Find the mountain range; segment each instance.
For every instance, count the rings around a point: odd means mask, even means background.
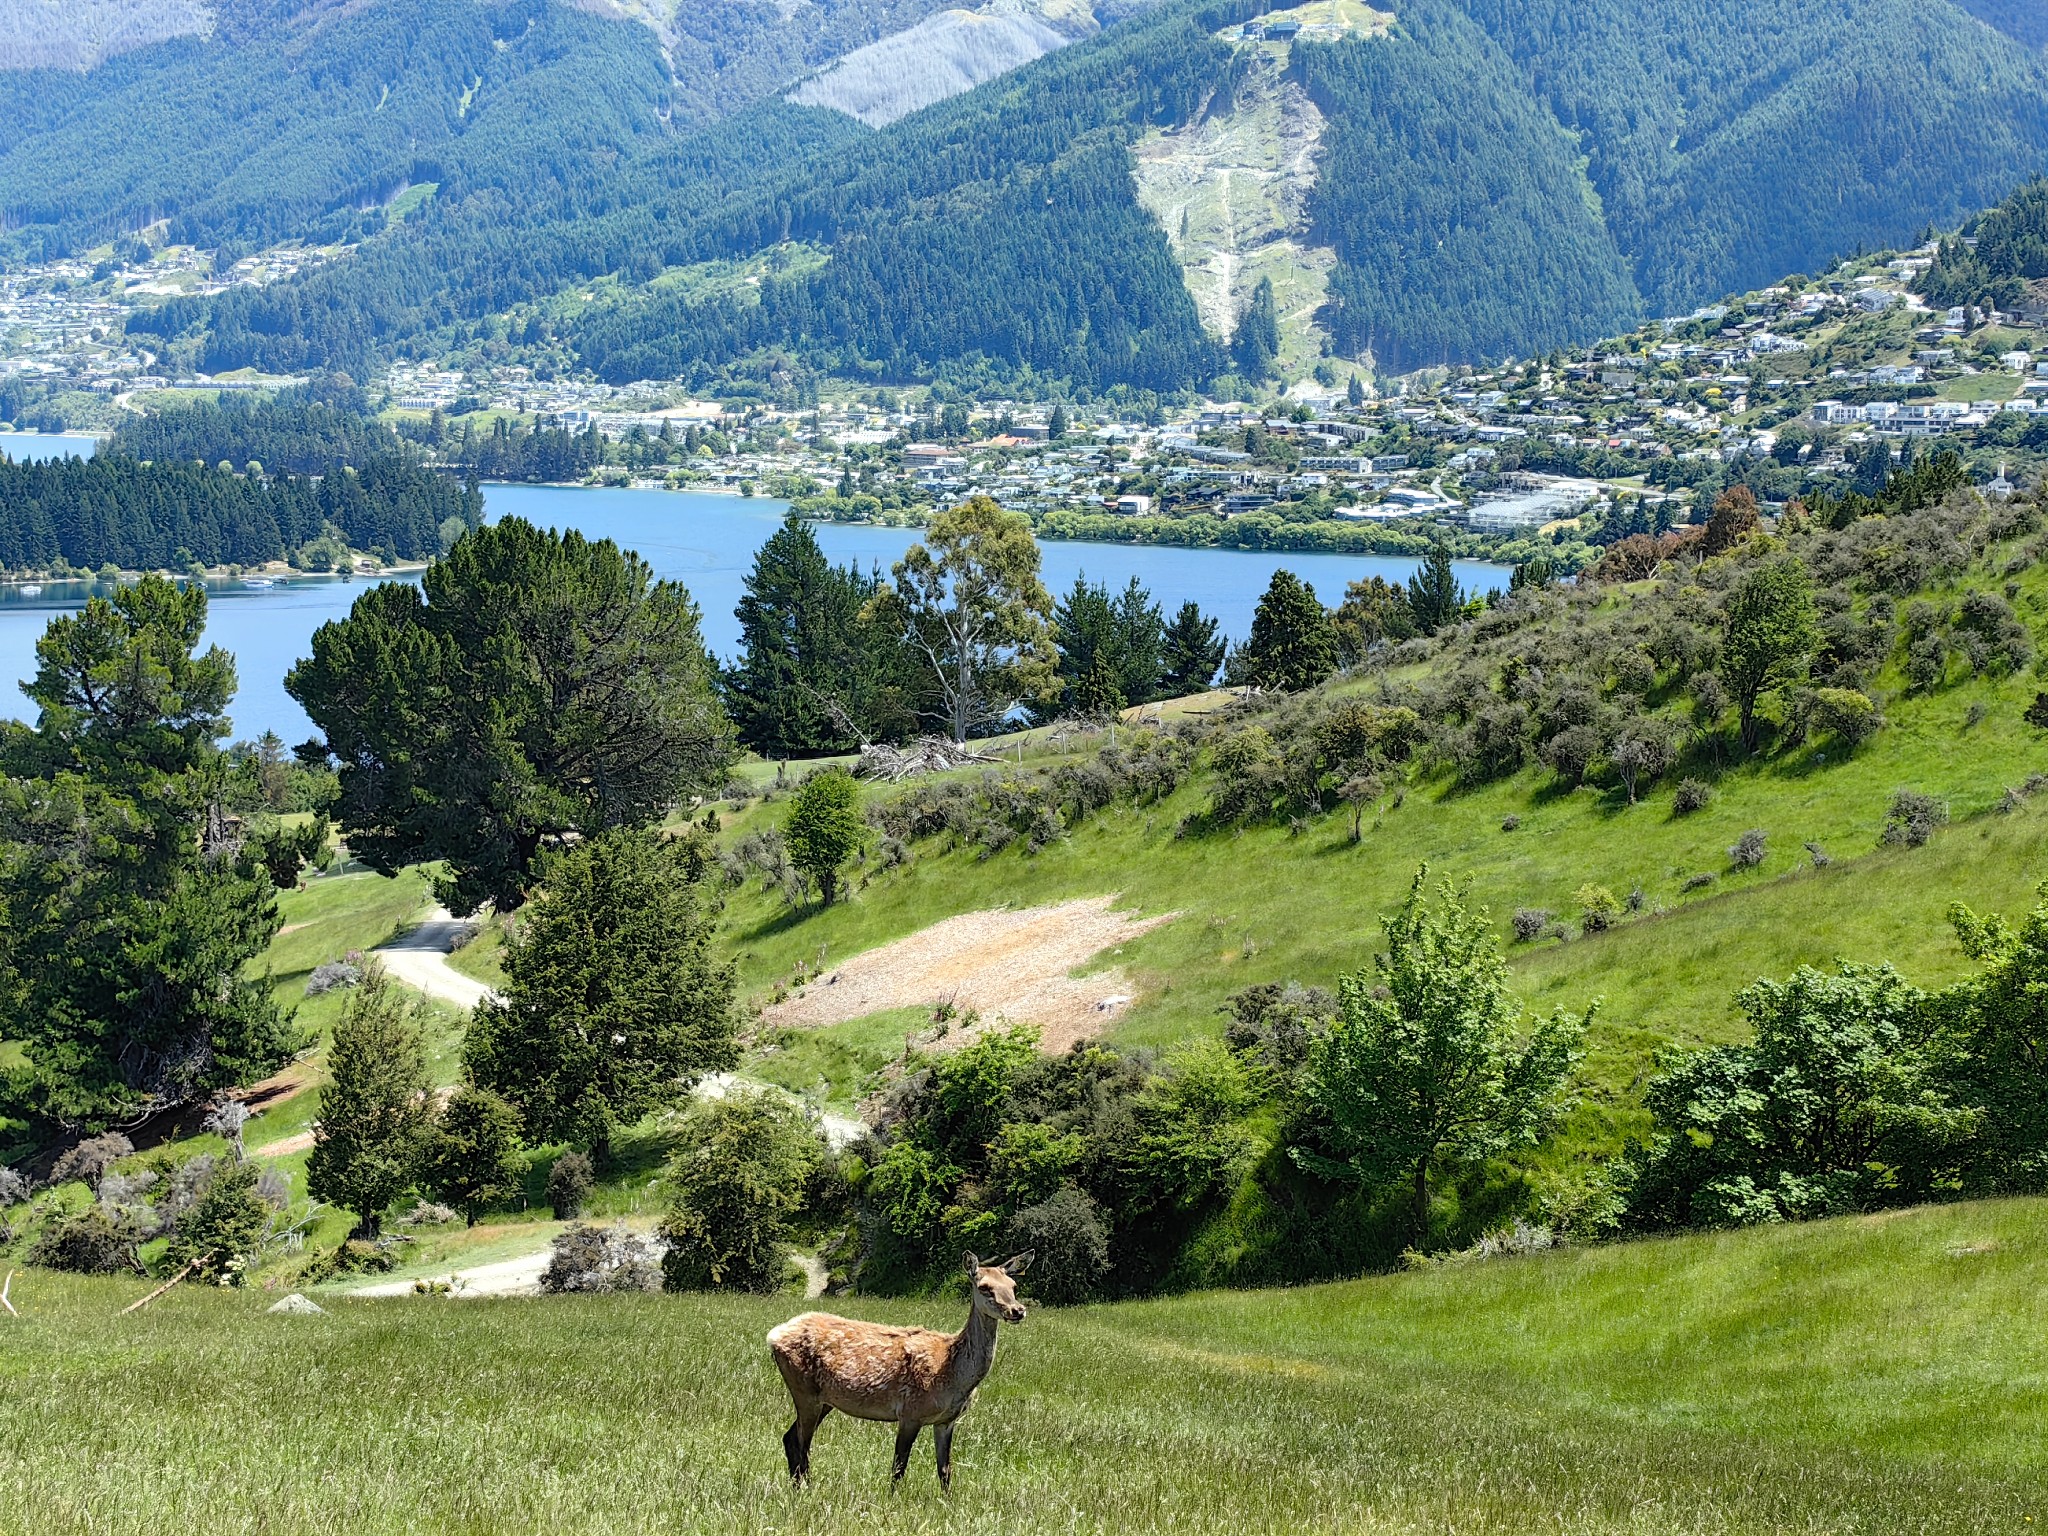
[[[363,368],[483,333],[561,348],[605,378],[703,377],[767,355],[873,380],[982,375],[1178,391],[1251,366],[1229,343],[1264,283],[1279,311],[1281,368],[1298,372],[1325,356],[1395,368],[1541,351],[1955,224],[2048,163],[2048,28],[2019,0],[1497,0],[1318,0],[1286,8],[1257,0],[998,0],[973,11],[922,0],[346,0],[150,0],[124,7],[0,0],[0,109],[0,252],[17,259],[75,250],[133,231],[237,251],[292,238],[356,244],[352,257],[285,285],[169,304],[136,322],[210,366]]]

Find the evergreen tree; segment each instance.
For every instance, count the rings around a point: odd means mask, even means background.
[[[1073,709],[1084,717],[1098,718],[1112,716],[1125,707],[1128,701],[1120,686],[1118,675],[1106,651],[1098,649],[1087,669],[1074,683],[1070,695]]]
[[[1069,418],[1063,402],[1056,402],[1049,417],[1048,428],[1048,440],[1056,443],[1065,438],[1069,429]]]
[[[656,821],[691,788],[722,785],[731,750],[731,729],[713,689],[714,669],[700,636],[696,606],[679,583],[654,581],[645,561],[613,545],[509,518],[466,535],[418,586],[382,583],[358,598],[347,619],[323,626],[285,681],[341,762],[339,818],[353,852],[387,875],[412,862],[445,860],[436,894],[465,915],[489,901],[508,911],[524,899],[542,849],[561,837]]]
[[[1088,584],[1083,572],[1068,595],[1054,606],[1054,630],[1063,685],[1070,695],[1100,664],[1122,703],[1144,703],[1157,695],[1162,665],[1164,619],[1149,593],[1133,576],[1124,590],[1112,598],[1106,586]],[[1093,693],[1099,710],[1103,690]]]
[[[809,525],[792,513],[757,553],[736,613],[741,629],[742,657],[723,677],[726,701],[742,744],[768,757],[849,752],[878,737],[901,733],[903,724],[901,650],[895,637],[863,617],[880,581],[828,563]]]
[[[1163,672],[1161,686],[1164,696],[1177,697],[1208,690],[1222,664],[1226,647],[1216,619],[1204,616],[1196,602],[1184,602],[1172,620],[1163,628],[1161,650]]]
[[[1365,402],[1365,392],[1359,379],[1354,373],[1349,380],[1347,391],[1347,400],[1349,405],[1355,408],[1362,406]]]
[[[228,770],[216,748],[235,683],[233,659],[217,647],[197,651],[206,620],[206,592],[148,576],[47,625],[27,693],[41,707],[36,725],[0,734],[0,881],[0,994],[5,996],[5,1034],[26,1046],[27,1062],[6,1078],[7,1108],[41,1127],[99,1127],[258,1077],[282,1064],[300,1042],[262,977],[247,973],[279,927],[274,890],[254,852],[228,838],[221,799]]]
[[[425,1181],[438,1198],[460,1207],[472,1226],[480,1208],[518,1193],[527,1167],[521,1145],[519,1112],[498,1094],[467,1084],[448,1101],[431,1136],[426,1162]]]
[[[1466,596],[1456,582],[1448,545],[1440,539],[1434,541],[1417,570],[1410,576],[1407,587],[1409,606],[1416,631],[1424,635],[1432,634],[1456,620],[1464,607]]]
[[[689,841],[615,828],[567,849],[550,860],[540,901],[522,917],[517,935],[504,949],[504,995],[478,1007],[462,1051],[469,1080],[502,1096],[518,1110],[530,1142],[583,1141],[602,1163],[616,1131],[680,1099],[695,1076],[734,1066],[733,968],[712,950],[712,925],[700,893],[704,852]]]
[[[836,894],[839,868],[858,853],[866,833],[859,787],[851,775],[839,768],[813,774],[799,787],[782,832],[794,867],[818,884],[824,904],[830,906]]]
[[[1255,382],[1265,380],[1271,373],[1280,345],[1277,309],[1272,283],[1270,277],[1261,277],[1243,311],[1232,344],[1232,354],[1237,370],[1242,377]]]
[[[1311,587],[1287,569],[1276,570],[1255,611],[1250,638],[1231,658],[1232,681],[1291,693],[1313,687],[1334,672],[1338,664],[1335,630]]]
[[[308,1194],[356,1213],[358,1235],[375,1237],[389,1203],[416,1185],[432,1129],[431,1089],[424,1040],[425,1003],[374,969],[351,994],[334,1028],[328,1058],[329,1082],[323,1086],[307,1172]]]

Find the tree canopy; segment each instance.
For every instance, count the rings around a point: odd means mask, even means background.
[[[279,927],[274,891],[255,850],[230,831],[221,806],[225,771],[217,746],[236,679],[232,659],[216,646],[198,651],[206,614],[205,591],[151,576],[52,621],[37,648],[38,668],[27,690],[40,709],[36,726],[0,725],[0,900],[5,909],[0,969],[9,1034],[26,1045],[27,1066],[7,1076],[4,1096],[35,1122],[94,1127],[234,1084],[280,1066],[299,1042],[264,979],[247,972]]]
[[[977,495],[939,515],[894,568],[894,586],[878,600],[884,613],[919,659],[943,703],[943,719],[955,741],[965,741],[971,731],[995,726],[1014,707],[1029,702],[1043,703],[1057,696],[1056,651],[1049,622],[1053,603],[1040,578],[1040,554],[1027,519]]]
[[[516,1107],[530,1144],[572,1140],[589,1146],[602,1162],[617,1130],[682,1097],[694,1077],[735,1065],[732,965],[713,954],[701,850],[684,840],[618,827],[593,836],[551,857],[538,899],[523,914],[502,959],[507,980],[501,997],[479,1005],[462,1051],[470,1080]]]
[[[436,891],[459,914],[492,902],[507,910],[524,900],[541,852],[564,838],[654,822],[691,789],[721,785],[731,752],[730,729],[713,688],[714,667],[701,639],[697,608],[680,583],[654,580],[645,561],[615,545],[508,519],[467,534],[418,586],[384,583],[359,597],[348,618],[322,626],[285,685],[321,729],[340,770],[339,819],[355,853],[385,874],[420,861],[446,860]]]

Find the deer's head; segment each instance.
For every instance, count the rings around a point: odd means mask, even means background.
[[[1015,1281],[1030,1267],[1036,1251],[1028,1250],[998,1264],[984,1265],[972,1252],[966,1255],[966,1266],[974,1308],[995,1318],[1013,1323],[1022,1323],[1027,1311],[1016,1298]]]

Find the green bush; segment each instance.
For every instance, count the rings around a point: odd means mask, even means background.
[[[776,1094],[737,1093],[692,1107],[685,1119],[679,1146],[665,1179],[673,1198],[659,1231],[669,1246],[661,1261],[665,1285],[671,1292],[721,1288],[762,1291],[773,1289],[782,1278],[787,1240],[824,1155],[822,1143],[797,1110]]]

